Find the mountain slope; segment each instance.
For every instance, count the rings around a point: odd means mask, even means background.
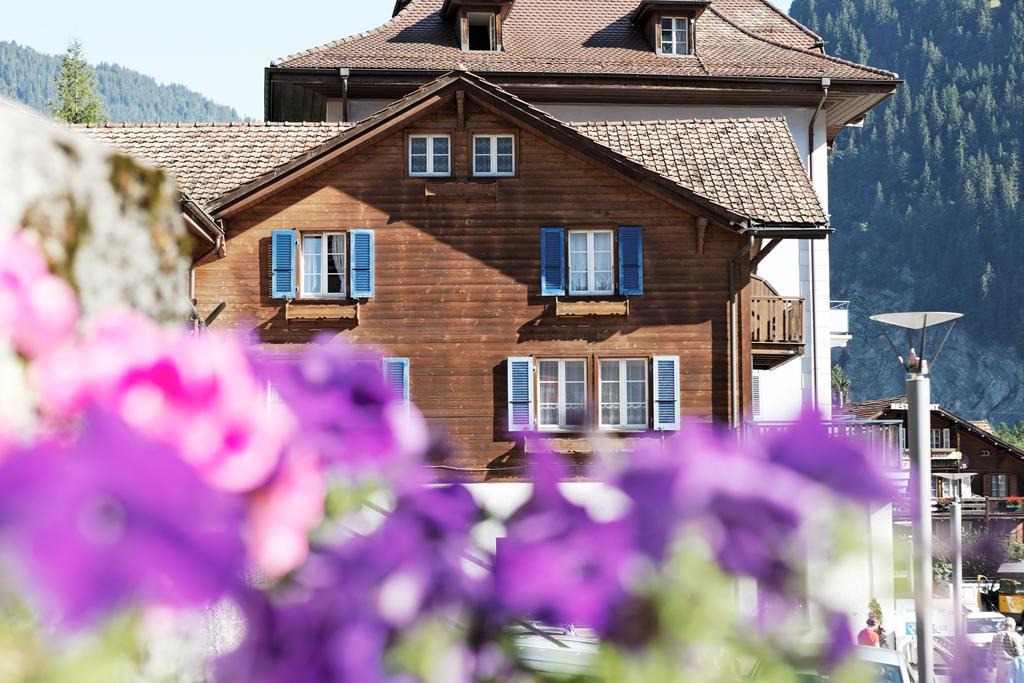
[[[152,122],[177,121],[222,121],[241,120],[234,108],[218,104],[180,85],[161,85],[152,78],[118,65],[100,64],[96,69],[99,92],[104,101],[106,114],[111,121]],[[13,42],[0,41],[0,95],[23,103],[48,115],[50,103],[55,99],[54,79],[60,68],[61,57],[43,54]]]
[[[1020,180],[1024,119],[1024,0],[817,0],[794,0],[790,14],[826,38],[833,54],[898,72],[907,82],[895,98],[869,116],[863,129],[845,131],[837,141],[830,160],[832,218],[837,231],[832,244],[832,288],[835,298],[850,300],[855,339],[839,359],[853,379],[853,397],[860,400],[899,393],[902,378],[887,346],[865,317],[884,310],[954,310],[966,314],[936,368],[935,395],[940,402],[971,417],[988,417],[995,422],[1024,420],[1024,312],[1020,294],[1024,289],[1024,211]]]

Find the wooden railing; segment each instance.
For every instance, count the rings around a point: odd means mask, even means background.
[[[803,299],[798,297],[773,297],[753,296],[751,300],[751,309],[752,321],[751,327],[752,341],[756,343],[768,343],[799,344],[803,343]]]

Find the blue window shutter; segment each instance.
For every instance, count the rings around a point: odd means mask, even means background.
[[[565,296],[565,238],[564,229],[559,227],[541,228],[541,294],[548,296]]]
[[[384,379],[386,384],[396,398],[398,398],[407,409],[410,404],[409,358],[384,358],[382,361]]]
[[[370,230],[353,230],[349,232],[350,238],[350,297],[355,298],[370,298],[374,297],[375,278],[374,232]]]
[[[653,425],[655,430],[678,430],[680,426],[679,391],[679,356],[654,356],[653,361],[654,403],[654,421]]]
[[[295,271],[296,231],[292,229],[272,231],[271,250],[271,298],[296,298]]]
[[[508,405],[508,428],[509,432],[526,431],[532,431],[534,424],[534,404],[533,369],[534,363],[532,357],[509,357],[507,361]]]
[[[618,232],[619,280],[619,293],[623,295],[643,295],[643,233],[641,227],[619,227]]]

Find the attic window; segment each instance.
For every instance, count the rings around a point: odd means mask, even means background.
[[[467,12],[464,24],[465,35],[463,41],[464,49],[470,51],[496,51],[500,50],[498,38],[498,18],[496,12]]]
[[[691,44],[690,29],[693,22],[687,17],[671,17],[663,16],[660,20],[660,53],[664,55],[681,56],[691,54]]]

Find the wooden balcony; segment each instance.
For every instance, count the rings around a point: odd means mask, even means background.
[[[803,354],[804,350],[803,331],[804,327],[804,299],[797,297],[763,296],[751,296],[751,326],[753,369],[771,369]]]
[[[991,497],[974,497],[961,499],[961,515],[963,519],[1015,519],[1024,520],[1024,507],[1019,498]],[[935,519],[948,519],[950,515],[950,498],[932,498],[932,514]],[[910,500],[908,496],[894,504],[894,519],[901,520],[907,520],[911,518]]]

